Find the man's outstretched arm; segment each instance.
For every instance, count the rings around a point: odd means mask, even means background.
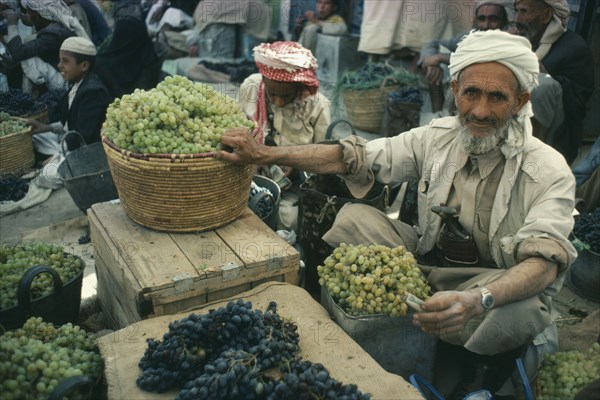
[[[316,144],[293,146],[267,146],[257,143],[247,130],[242,128],[228,130],[223,135],[221,141],[222,150],[218,152],[217,157],[236,164],[274,165],[283,165],[297,168],[304,171],[322,174],[343,174],[347,172],[343,158],[342,145]]]

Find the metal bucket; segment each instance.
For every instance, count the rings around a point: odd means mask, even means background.
[[[578,256],[570,267],[566,277],[566,284],[573,292],[582,297],[600,304],[600,255],[589,250],[583,250],[578,252]]]
[[[97,142],[87,145],[83,145],[67,154],[64,161],[60,165],[58,169],[58,174],[62,179],[64,185],[74,202],[81,211],[86,213],[87,209],[96,203],[112,200],[118,198],[119,196],[110,171],[106,154],[101,143]],[[61,146],[64,146],[65,135]]]
[[[392,317],[388,315],[381,314],[359,317],[350,316],[343,309],[337,305],[325,288],[321,285],[321,303],[335,322],[375,360],[387,371],[401,376],[408,380],[412,374],[416,374],[430,381],[432,380],[437,347],[437,337],[424,333],[411,323],[412,313],[408,314],[404,317]]]

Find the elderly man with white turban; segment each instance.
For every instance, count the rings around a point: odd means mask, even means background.
[[[567,0],[516,0],[515,4],[516,14],[515,18],[517,33],[529,40],[540,62],[540,86],[532,94],[532,102],[534,113],[534,134],[563,154],[569,164],[575,160],[582,140],[583,126],[587,102],[591,96],[594,88],[594,63],[592,51],[583,38],[567,29],[570,12]]]
[[[530,93],[537,83],[538,61],[527,40],[498,30],[472,32],[464,39],[449,61],[458,116],[434,119],[430,124],[392,137],[367,142],[357,137],[345,138],[336,145],[326,144],[280,148],[259,146],[245,130],[234,130],[223,135],[221,158],[236,163],[278,163],[320,173],[340,174],[356,197],[363,196],[375,180],[388,184],[397,184],[410,178],[418,180],[418,227],[413,227],[365,205],[348,203],[340,210],[333,227],[322,238],[333,247],[343,242],[357,244],[403,245],[416,256],[422,268],[435,292],[423,305],[423,311],[413,315],[413,322],[425,332],[438,335],[442,345],[458,353],[441,377],[460,371],[460,362],[470,360],[470,366],[479,363],[487,365],[484,383],[493,392],[498,391],[512,369],[515,358],[527,350],[536,356],[552,345],[553,320],[551,299],[561,288],[566,270],[577,255],[568,238],[573,226],[575,180],[562,156],[549,146],[532,136]],[[462,249],[445,246],[450,225],[462,233],[460,245],[470,244]],[[445,220],[431,209],[438,206],[445,206]],[[542,359],[529,357],[534,372]]]

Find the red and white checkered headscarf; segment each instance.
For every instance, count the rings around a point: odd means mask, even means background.
[[[296,82],[305,85],[312,94],[316,93],[320,84],[316,76],[315,71],[318,66],[317,61],[311,52],[298,43],[290,41],[280,41],[278,42],[261,44],[253,49],[255,61],[260,73],[265,77],[276,81],[289,82]]]
[[[275,81],[283,82],[298,83],[303,85],[302,96],[305,97],[317,93],[320,84],[316,76],[315,71],[318,66],[317,61],[310,50],[305,48],[297,42],[287,41],[280,41],[278,42],[261,44],[253,49],[255,61],[262,76]],[[266,96],[264,82],[261,82],[258,91],[258,100],[256,118],[258,125],[257,140],[262,143],[264,139],[264,129],[266,125],[267,117],[267,111]]]

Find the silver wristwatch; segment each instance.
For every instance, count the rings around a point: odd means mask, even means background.
[[[488,311],[493,307],[494,303],[494,298],[492,294],[487,288],[481,286],[480,291],[482,295],[481,303],[483,307],[486,311]]]

